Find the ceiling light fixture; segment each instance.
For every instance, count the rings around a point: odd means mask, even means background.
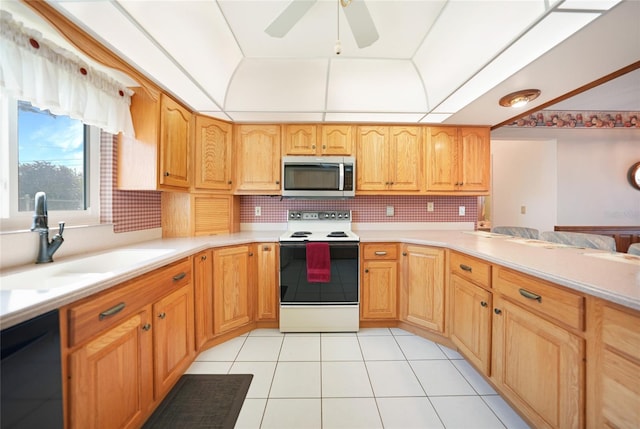
[[[541,91],[537,89],[527,89],[525,90],[517,91],[509,94],[503,97],[499,100],[499,104],[504,107],[510,107],[517,108],[522,107],[531,101],[537,98],[541,93]]]

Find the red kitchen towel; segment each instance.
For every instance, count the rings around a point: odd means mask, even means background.
[[[325,283],[329,282],[331,277],[330,257],[329,244],[326,242],[307,242],[306,247],[307,282]]]

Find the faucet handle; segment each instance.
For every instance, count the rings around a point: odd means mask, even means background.
[[[62,236],[65,225],[65,222],[61,221],[60,223],[59,221],[59,228],[58,235]]]

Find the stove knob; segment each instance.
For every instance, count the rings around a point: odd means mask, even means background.
[[[297,213],[296,216],[296,218],[300,219],[301,218],[301,214],[299,213]]]
[[[343,218],[342,217],[342,213],[339,213],[338,216],[339,219]]]
[[[336,216],[336,214],[335,213],[331,213],[331,218],[335,218]]]
[[[349,218],[349,213],[347,212],[348,213],[344,213],[344,218],[347,219]]]

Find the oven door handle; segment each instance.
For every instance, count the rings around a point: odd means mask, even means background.
[[[340,163],[339,164],[339,190],[342,191],[344,190],[344,183],[345,179],[344,170],[344,163],[342,162]]]

